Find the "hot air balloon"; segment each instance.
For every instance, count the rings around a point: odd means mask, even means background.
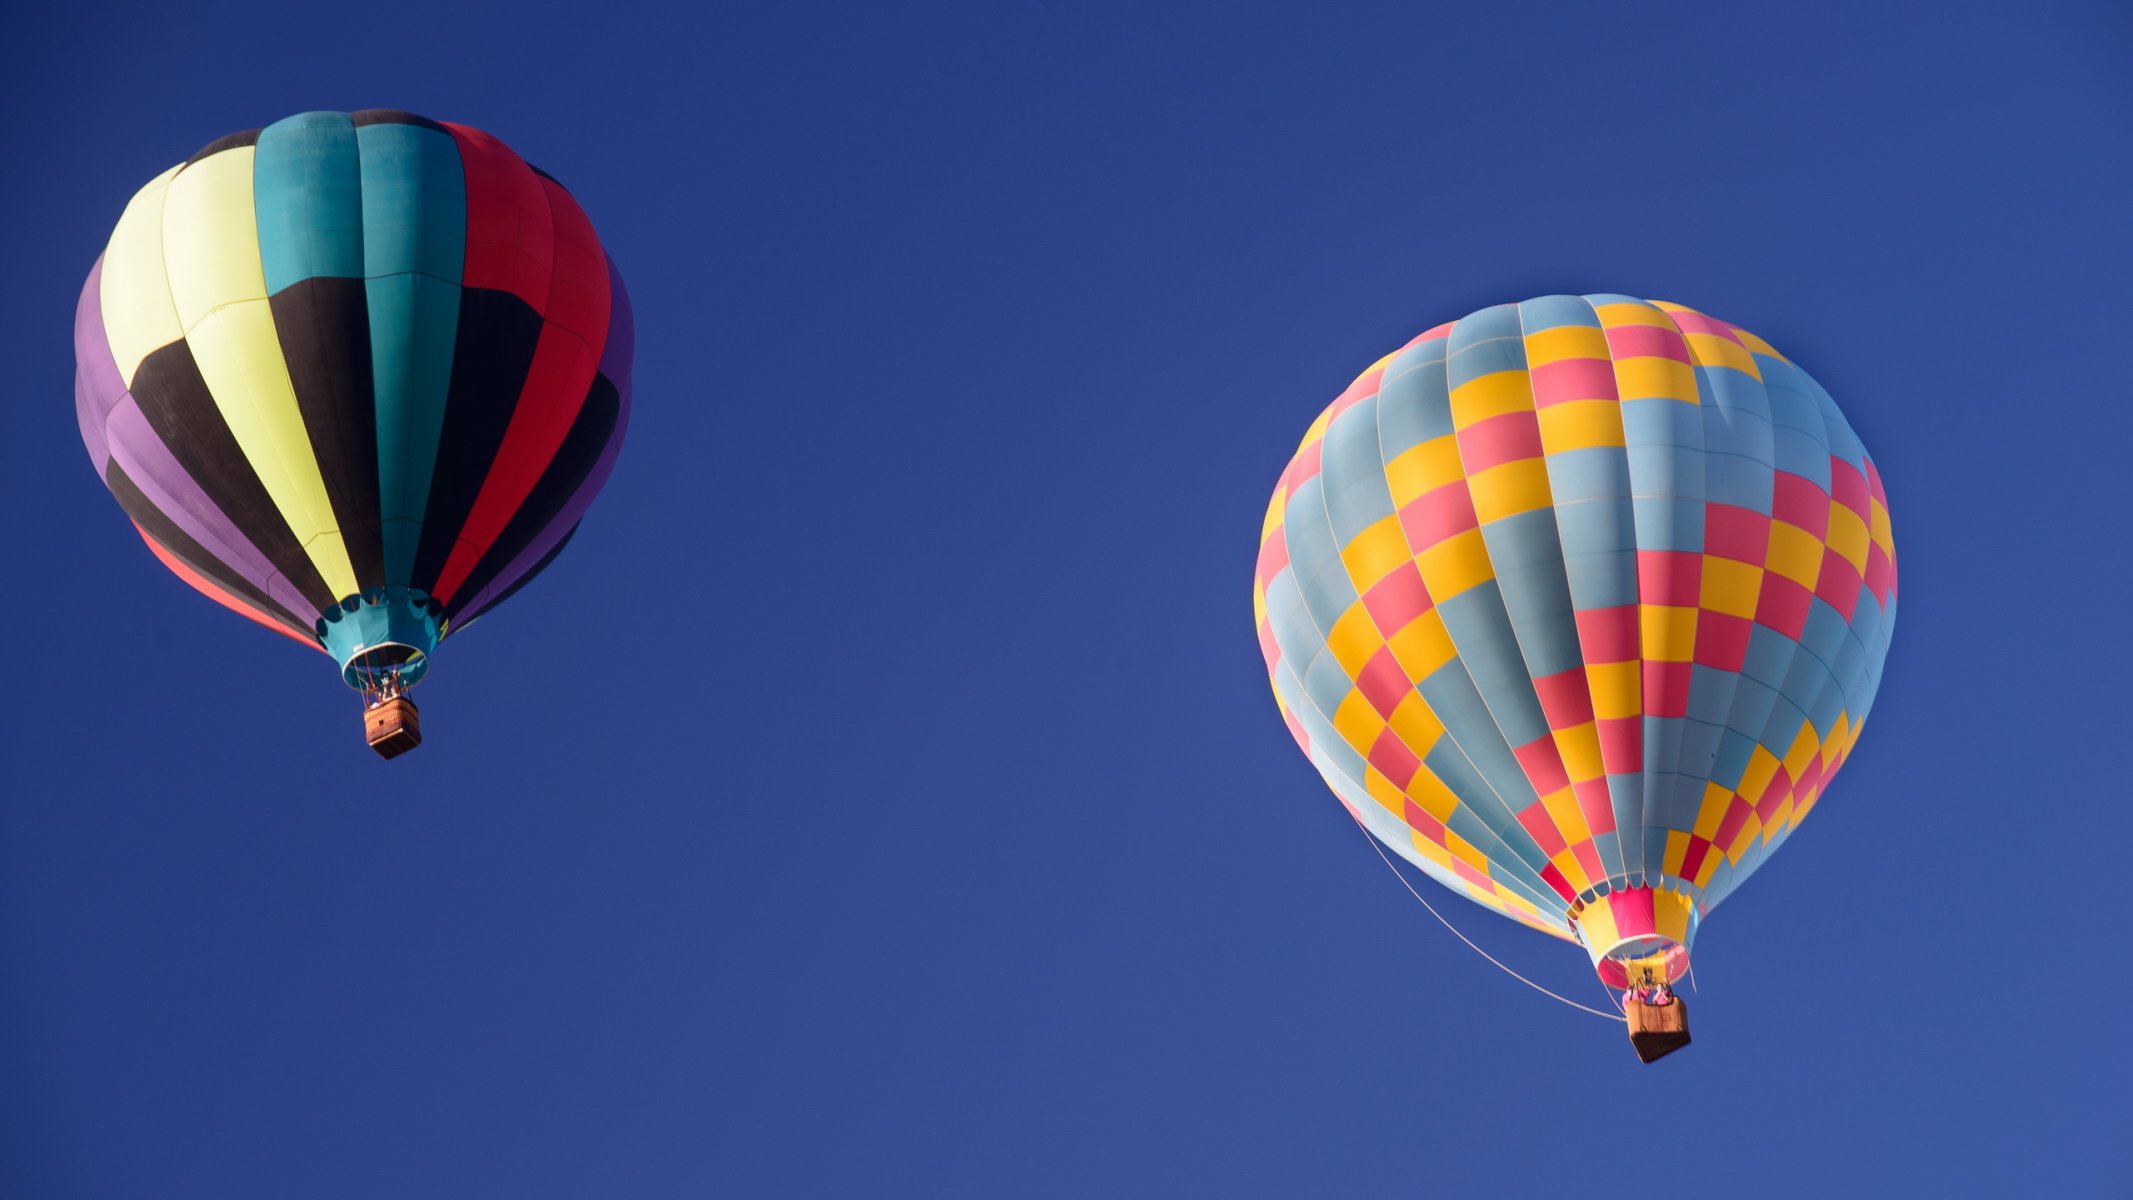
[[[1634,1044],[1646,1062],[1687,1042],[1686,1009],[1674,994],[1702,920],[1763,864],[1817,804],[1858,740],[1878,687],[1896,612],[1897,572],[1886,494],[1874,464],[1824,388],[1758,336],[1677,304],[1596,294],[1547,297],[1485,309],[1428,331],[1366,370],[1317,417],[1280,479],[1265,518],[1253,596],[1258,634],[1280,712],[1296,742],[1362,827],[1440,884],[1520,923],[1583,945],[1604,984],[1623,991]]]
[[[93,464],[154,555],[195,590],[261,625],[330,654],[346,683],[366,694],[366,739],[387,759],[420,743],[419,718],[408,691],[424,677],[437,644],[513,594],[557,557],[610,473],[627,427],[633,330],[624,284],[573,196],[488,133],[399,111],[309,112],[215,141],[147,183],[128,204],[81,292],[75,327],[78,423]]]

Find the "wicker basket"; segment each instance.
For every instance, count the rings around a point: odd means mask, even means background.
[[[368,744],[383,758],[390,759],[420,745],[421,739],[419,712],[409,696],[396,696],[365,711],[365,733]]]
[[[1690,1037],[1685,1002],[1676,995],[1668,1004],[1648,1004],[1633,997],[1627,998],[1625,1004],[1630,1038],[1641,1061],[1648,1063],[1690,1044]]]

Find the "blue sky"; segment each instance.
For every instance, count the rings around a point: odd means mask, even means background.
[[[1096,6],[1067,1],[946,6],[214,6],[44,10],[15,19],[1,207],[14,249],[0,313],[17,396],[3,460],[14,634],[0,854],[0,1193],[33,1197],[1502,1195],[1659,1186],[1718,1194],[2124,1195],[2133,1167],[2123,1132],[2122,784],[2124,388],[2133,21],[2112,6]],[[1252,633],[1249,584],[1264,501],[1304,426],[1357,371],[1423,329],[1495,301],[1608,290],[1686,302],[1771,339],[1833,392],[1887,479],[1904,577],[1899,627],[1873,723],[1814,819],[1700,933],[1694,1048],[1641,1069],[1616,1028],[1527,992],[1457,944],[1391,881],[1280,726]],[[151,560],[93,475],[73,426],[69,328],[79,285],[131,191],[208,140],[298,111],[392,106],[486,128],[572,187],[630,282],[639,328],[634,425],[615,478],[559,564],[440,654],[422,694],[426,746],[387,765],[369,756],[331,665],[198,599]],[[1600,996],[1581,954],[1455,900],[1442,909],[1508,964],[1584,1000]]]

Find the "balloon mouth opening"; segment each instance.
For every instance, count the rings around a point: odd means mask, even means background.
[[[1675,983],[1689,971],[1690,956],[1688,948],[1677,940],[1657,935],[1644,935],[1623,939],[1595,956],[1594,965],[1601,980],[1612,988],[1627,989]]]
[[[320,641],[340,665],[344,683],[364,692],[404,692],[425,677],[431,655],[443,634],[443,610],[436,600],[418,589],[390,585],[352,595],[325,610],[315,625]]]
[[[1691,894],[1662,882],[1629,886],[1602,886],[1591,889],[1575,902],[1570,919],[1577,940],[1586,948],[1599,978],[1610,987],[1624,989],[1670,985],[1688,973],[1690,951],[1702,916],[1699,905]]]
[[[343,666],[343,679],[349,686],[367,691],[376,691],[396,687],[401,690],[411,687],[427,673],[428,655],[418,647],[389,642],[370,647],[358,653]]]

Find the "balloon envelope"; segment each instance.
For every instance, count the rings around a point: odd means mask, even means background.
[[[1496,912],[1585,945],[1603,979],[1622,986],[1630,961],[1658,964],[1678,979],[1701,918],[1758,868],[1816,804],[1854,745],[1873,702],[1895,617],[1896,565],[1881,476],[1827,392],[1754,334],[1678,305],[1596,294],[1548,297],[1485,309],[1427,332],[1361,374],[1316,420],[1282,476],[1266,515],[1253,595],[1258,632],[1278,704],[1292,734],[1338,797],[1372,834],[1437,880]]]
[[[75,328],[78,422],[93,463],[156,556],[191,586],[252,620],[333,654],[353,685],[370,669],[392,669],[413,684],[437,641],[513,593],[559,552],[609,474],[627,425],[633,332],[625,289],[582,210],[566,190],[482,131],[389,110],[304,114],[217,141],[149,182],[128,204],[81,294]]]

